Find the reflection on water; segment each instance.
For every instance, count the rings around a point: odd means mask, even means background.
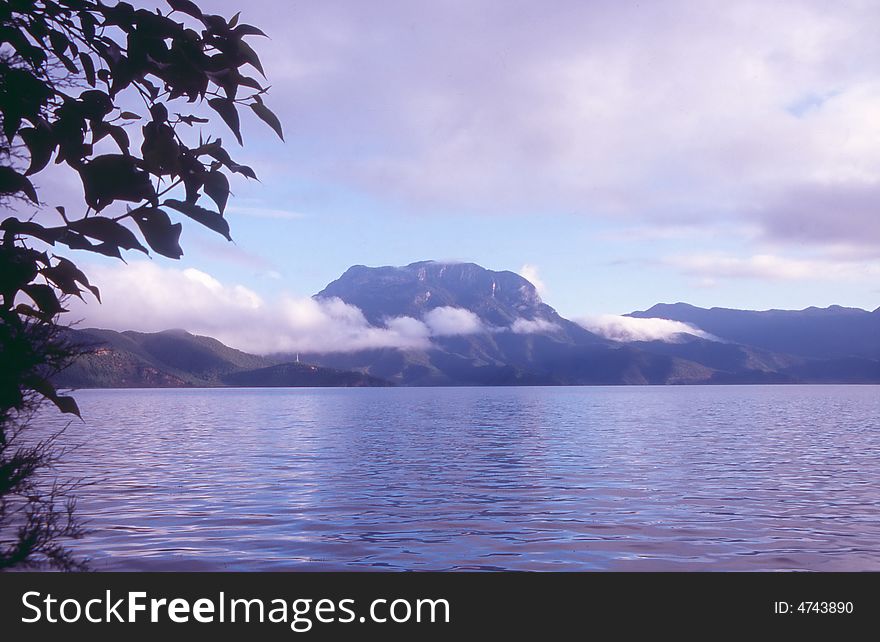
[[[100,481],[80,492],[79,512],[93,532],[76,546],[100,570],[306,570],[398,569],[625,570],[880,570],[880,388],[868,386],[728,387],[168,390],[84,391],[77,393],[86,423],[73,422],[64,439],[84,445],[67,457],[62,473]]]

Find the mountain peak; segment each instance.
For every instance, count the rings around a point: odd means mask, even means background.
[[[518,318],[554,320],[558,317],[553,309],[542,302],[534,285],[520,275],[510,271],[493,271],[471,262],[419,261],[400,267],[391,266],[373,267],[355,265],[317,294],[316,298],[338,298],[361,309],[370,323],[380,326],[388,317],[405,316],[420,318],[427,312],[438,307],[454,307],[470,310],[490,325],[507,326]]]
[[[860,308],[848,307],[834,304],[824,308],[813,306],[804,309],[802,312],[806,313],[821,314],[863,314],[867,311]]]
[[[656,304],[644,311],[638,311],[630,313],[624,316],[648,318],[667,318],[674,319],[678,315],[698,310],[702,311],[705,309],[682,302],[677,302],[675,303],[660,303]]]
[[[727,340],[764,349],[811,358],[846,358],[856,356],[868,356],[875,359],[880,355],[880,336],[876,315],[862,309],[833,305],[823,308],[813,306],[800,310],[787,310],[775,309],[758,311],[718,308],[705,309],[685,304],[658,304],[642,312],[632,312],[628,316],[639,318],[659,317],[691,324],[709,333]]]

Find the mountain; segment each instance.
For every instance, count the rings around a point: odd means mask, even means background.
[[[812,307],[797,311],[785,310],[752,311],[721,308],[705,309],[682,303],[656,305],[644,311],[633,312],[629,316],[640,318],[661,318],[686,322],[725,340],[771,351],[815,359],[880,359],[880,309],[870,312],[861,309],[832,306],[825,308]]]
[[[400,267],[389,266],[372,268],[360,265],[351,267],[339,278],[314,296],[318,299],[337,298],[359,308],[372,325],[381,325],[386,318],[405,316],[419,319],[433,309],[444,307],[464,309],[473,313],[489,327],[509,327],[518,320],[537,321],[556,326],[557,336],[583,343],[600,343],[601,339],[574,323],[563,318],[550,306],[542,302],[534,285],[518,274],[508,271],[492,271],[473,263],[445,263],[430,261],[423,261]]]
[[[792,373],[792,369],[802,365],[806,360],[790,355],[786,355],[739,344],[710,340],[691,335],[678,335],[673,342],[653,341],[643,341],[633,342],[628,345],[655,354],[664,354],[684,359],[704,366],[713,372],[706,383],[728,384],[739,383],[793,383],[800,380]]]
[[[391,385],[385,380],[355,372],[344,371],[297,363],[285,363],[258,369],[233,372],[224,375],[221,379],[226,384],[239,387],[383,387]]]
[[[310,362],[347,370],[356,370],[406,385],[503,385],[725,383],[880,382],[880,309],[873,312],[836,306],[824,309],[756,312],[715,308],[707,310],[681,303],[672,305],[661,304],[629,316],[684,321],[714,336],[716,340],[684,333],[669,341],[612,342],[565,319],[542,300],[532,283],[512,272],[488,270],[476,264],[423,261],[400,267],[352,267],[315,296],[319,299],[336,297],[361,309],[369,323],[381,327],[387,319],[403,316],[428,321],[438,308],[454,308],[474,314],[484,331],[432,336],[430,347],[422,350],[381,350],[307,355]]]
[[[361,373],[347,372],[298,363],[283,364],[268,358],[250,354],[234,349],[210,337],[194,335],[182,330],[169,330],[157,333],[123,332],[97,329],[69,330],[69,341],[83,350],[84,354],[54,379],[58,387],[83,388],[256,386],[373,386],[389,384]]]
[[[665,340],[614,342],[564,318],[542,300],[533,284],[514,272],[489,270],[475,264],[423,261],[400,267],[353,266],[314,296],[318,300],[337,299],[360,309],[368,323],[382,329],[389,320],[405,317],[431,335],[420,348],[386,348],[344,352],[256,356],[232,348],[214,339],[176,330],[155,333],[123,332],[90,329],[71,331],[71,340],[91,349],[56,380],[57,385],[73,387],[294,386],[580,385],[823,383],[880,383],[880,309],[871,312],[837,306],[821,309],[752,311],[717,308],[705,309],[682,303],[659,305],[627,315],[636,318],[659,318],[685,322],[705,332],[700,334],[680,333]]]
[[[566,319],[542,301],[534,285],[520,275],[507,271],[492,271],[472,263],[447,263],[424,261],[400,267],[377,267],[353,266],[314,297],[318,299],[338,298],[361,309],[369,323],[380,327],[387,319],[403,316],[430,321],[432,313],[444,307],[464,310],[478,318],[483,330],[456,334],[435,333],[429,348],[421,350],[382,349],[348,353],[308,354],[307,360],[329,367],[356,370],[406,385],[544,385],[705,383],[716,377],[716,369],[674,353],[613,342],[599,336]]]

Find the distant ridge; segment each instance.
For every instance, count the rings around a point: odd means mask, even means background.
[[[355,372],[344,371],[297,363],[284,363],[254,370],[239,371],[228,373],[221,378],[224,384],[241,387],[386,387],[392,384],[384,380]]]
[[[507,332],[433,338],[430,351],[371,350],[348,354],[311,354],[309,360],[343,369],[355,369],[406,385],[555,384],[729,383],[880,382],[880,314],[836,306],[795,311],[754,312],[716,308],[708,311],[685,303],[661,304],[630,316],[684,321],[722,340],[714,341],[683,333],[675,344],[656,341],[617,343],[598,336],[563,318],[540,298],[533,284],[514,272],[488,270],[476,264],[422,261],[403,266],[354,266],[317,294],[316,298],[336,297],[361,309],[370,322],[379,326],[386,318],[404,315],[419,319],[436,307],[449,306],[468,310],[491,326],[508,326],[518,318],[543,321],[555,329],[526,334]],[[767,323],[769,333],[751,330],[756,318]],[[848,337],[835,337],[839,323]]]
[[[705,309],[682,303],[670,304],[658,304],[644,311],[633,312],[629,316],[640,318],[664,318],[693,324],[705,331],[730,341],[808,358],[847,358],[880,359],[880,312],[832,305],[826,308],[809,307],[802,310],[777,310],[755,311],[720,308]]]
[[[97,329],[69,330],[71,342],[85,349],[86,353],[56,377],[55,385],[76,388],[202,387],[237,386],[271,387],[330,386],[381,386],[390,384],[375,377],[354,372],[346,372],[299,363],[279,363],[275,360],[239,351],[209,337],[194,335],[182,330],[170,330],[156,333],[124,332]]]
[[[634,318],[656,318],[684,322],[708,334],[701,337],[686,332],[677,334],[674,342],[646,341],[616,342],[598,335],[565,318],[543,302],[532,282],[513,272],[488,270],[476,264],[423,261],[399,267],[353,266],[314,296],[318,299],[337,298],[360,309],[369,323],[382,328],[387,319],[404,316],[423,321],[440,308],[453,308],[476,319],[477,330],[434,334],[428,347],[417,349],[382,348],[345,353],[282,354],[261,357],[228,347],[215,339],[177,330],[149,333],[89,329],[71,331],[72,339],[94,349],[58,377],[58,384],[74,387],[291,386],[589,385],[818,383],[880,383],[880,308],[873,311],[841,307],[756,311],[697,307],[686,303],[660,304],[627,315]]]

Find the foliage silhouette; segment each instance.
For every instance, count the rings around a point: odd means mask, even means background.
[[[264,70],[248,39],[266,36],[260,29],[240,22],[238,13],[230,19],[205,13],[190,0],[168,0],[168,9],[138,9],[125,1],[110,5],[98,0],[1,0],[0,5],[0,204],[11,212],[0,224],[0,353],[3,374],[0,386],[0,445],[8,443],[10,434],[18,434],[42,399],[52,403],[62,412],[80,415],[74,398],[57,392],[50,379],[75,354],[59,332],[66,297],[100,296],[99,290],[71,260],[56,253],[67,248],[121,259],[127,250],[179,259],[182,255],[180,215],[231,239],[224,215],[230,192],[229,174],[256,180],[254,170],[233,160],[222,139],[201,131],[218,117],[242,145],[240,108],[246,107],[284,139],[280,121],[264,103]],[[76,174],[83,187],[83,209],[74,213],[45,202],[34,181],[54,160],[55,165]],[[38,552],[47,563],[62,568],[74,567],[48,545],[24,548],[5,557],[22,563]],[[36,514],[48,537],[78,534],[77,528],[61,528],[56,513],[29,512],[26,506],[16,519]],[[0,529],[9,485],[3,486],[9,452],[0,453]],[[34,470],[53,459],[50,443],[34,460]],[[0,530],[0,545],[7,541]]]

